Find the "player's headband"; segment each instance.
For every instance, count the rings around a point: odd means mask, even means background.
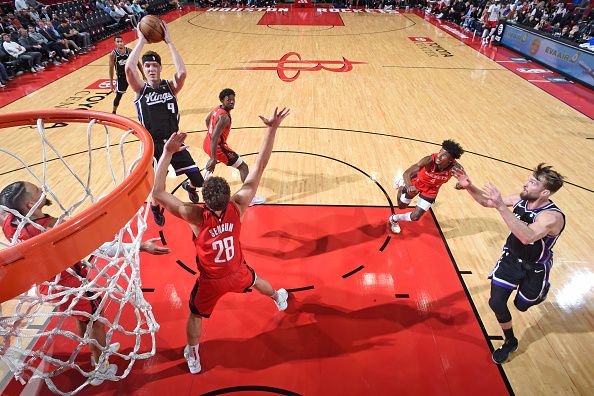
[[[157,62],[160,66],[161,64],[161,59],[159,55],[157,54],[144,54],[142,57],[142,64],[144,64],[147,62]]]

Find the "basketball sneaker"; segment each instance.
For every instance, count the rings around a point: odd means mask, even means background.
[[[115,375],[117,371],[117,364],[109,364],[107,361],[102,369],[95,369],[95,377],[91,379],[90,384],[93,386],[97,386],[103,383],[105,379],[110,379],[107,377],[111,377]]]
[[[250,206],[251,206],[263,204],[266,202],[266,198],[264,197],[255,196],[250,203],[249,207]]]
[[[189,180],[185,180],[182,184],[182,188],[188,192],[188,196],[191,202],[195,204],[198,204],[200,199],[197,191],[196,188],[191,187],[190,182]]]
[[[392,215],[389,219],[389,224],[391,232],[395,234],[398,234],[402,231],[397,220],[393,219],[394,215]]]
[[[158,226],[163,227],[165,223],[164,210],[164,208],[162,208],[158,205],[151,205],[151,209],[153,216],[154,221]]]
[[[510,354],[517,351],[519,344],[517,338],[511,339],[506,339],[503,345],[494,351],[492,355],[492,360],[497,364],[501,364],[505,363],[508,359]]]
[[[120,343],[119,342],[115,342],[111,344],[110,343],[109,349],[110,353],[114,353],[118,351],[120,347]],[[93,355],[91,355],[91,366],[96,368],[97,364]]]
[[[287,302],[288,298],[288,292],[284,289],[282,288],[276,291],[276,298],[274,298],[275,303],[279,311],[283,311],[287,308],[288,304]]]
[[[195,357],[194,357],[190,347],[189,345],[186,345],[184,349],[184,356],[187,362],[189,370],[190,370],[191,374],[197,374],[201,371],[201,367],[199,355],[197,353]]]

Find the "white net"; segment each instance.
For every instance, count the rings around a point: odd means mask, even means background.
[[[139,268],[139,250],[149,208],[148,203],[139,208],[131,219],[116,219],[122,226],[111,242],[107,241],[89,256],[61,273],[0,306],[0,356],[16,378],[23,383],[30,381],[44,381],[52,392],[59,394],[75,394],[88,385],[98,385],[104,380],[117,381],[128,375],[136,360],[155,356],[155,334],[159,327],[143,294]],[[41,195],[28,213],[22,214],[14,208],[0,205],[15,231],[12,237],[0,242],[3,249],[20,242],[32,230],[46,231],[34,213],[39,209],[57,219],[56,224],[66,222],[78,213],[92,205],[125,180],[142,156],[143,147],[130,130],[108,127],[93,120],[86,125],[86,146],[84,150],[66,156],[59,153],[70,149],[73,139],[81,140],[81,124],[66,124],[65,128],[47,129],[41,118],[34,129],[19,129],[22,138],[29,139],[36,132],[38,136],[36,147],[1,143],[0,189],[17,180],[25,180],[41,188]],[[54,205],[46,207],[50,198]]]

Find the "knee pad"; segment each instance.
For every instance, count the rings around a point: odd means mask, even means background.
[[[493,312],[494,312],[499,323],[504,323],[508,322],[512,320],[511,314],[507,306],[507,302],[491,297],[489,300],[489,305]]]

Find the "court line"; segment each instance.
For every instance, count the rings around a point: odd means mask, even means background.
[[[281,126],[280,129],[304,129],[323,130],[347,132],[366,134],[394,138],[411,141],[428,144],[440,147],[442,143],[433,142],[415,138],[378,132],[367,131],[350,129],[308,126]],[[494,157],[476,152],[466,150],[465,153],[474,155],[492,160],[529,171],[533,170],[532,168]],[[589,192],[594,193],[593,189],[565,180],[563,183]],[[377,183],[370,175],[351,165],[343,161],[337,160],[331,157],[320,155],[319,156],[345,163],[363,173],[373,181]],[[262,126],[245,126],[243,127],[235,127],[231,130],[254,129],[262,129],[266,127]],[[88,154],[87,150],[64,155],[61,158],[68,158],[75,155]],[[8,171],[0,172],[0,176],[24,169],[24,167],[19,167]],[[185,132],[189,134],[208,132],[205,130],[196,130]],[[38,166],[43,164],[43,162],[38,162],[29,165],[29,167]],[[105,149],[105,145],[100,147],[92,148],[91,151]],[[138,143],[138,140],[124,142],[123,144]],[[45,162],[52,162],[60,158],[51,158]],[[118,146],[118,143],[113,143],[110,147]],[[254,153],[243,155],[254,155]],[[590,140],[594,138],[585,138]],[[303,152],[294,152],[298,154]],[[174,191],[178,189],[179,185]]]
[[[229,33],[234,34],[239,34],[263,36],[284,37],[332,37],[355,36],[389,33],[407,29],[416,25],[417,23],[402,13],[392,15],[399,15],[413,24],[402,27],[383,31],[371,32],[351,33],[326,35],[322,34],[303,34],[303,32],[296,32],[296,34],[283,34],[263,33],[247,32],[226,30],[211,28],[194,23],[194,20],[206,14],[204,11],[200,12],[196,7],[195,10],[199,13],[186,21],[186,22],[191,25],[199,28],[212,31]]]
[[[386,65],[381,67],[390,68],[395,68],[418,69],[428,69],[451,70],[459,70],[482,71],[508,71],[507,69],[503,68],[467,68],[459,67],[461,68],[453,67],[434,67],[426,66],[428,67],[420,66],[412,66],[390,65]]]
[[[279,388],[271,387],[267,386],[251,385],[245,385],[241,386],[235,386],[231,387],[223,388],[205,393],[200,396],[214,396],[232,393],[254,391],[271,393],[283,395],[288,396],[302,396],[302,395],[291,391]]]
[[[438,221],[433,211],[433,207],[428,210],[434,222],[453,266],[469,303],[482,332],[485,338],[485,340],[491,352],[494,352],[494,347],[490,341],[491,337],[487,332],[470,293],[466,284],[461,274],[458,266],[445,237]],[[515,395],[513,390],[502,365],[496,365],[504,382],[511,396]]]

